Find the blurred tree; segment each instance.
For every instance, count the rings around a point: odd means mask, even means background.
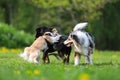
[[[94,28],[93,33],[95,34],[96,42],[96,46],[98,49],[102,49],[103,51],[103,49],[116,50],[120,50],[119,42],[120,40],[120,35],[119,37],[120,31],[120,22],[119,24],[120,17],[120,13],[119,9],[120,9],[119,3],[120,5],[120,0],[116,1],[118,2],[114,1],[116,2],[106,4],[104,8],[102,9],[101,10],[102,14],[98,20],[92,22],[93,30]]]
[[[119,45],[117,43],[120,39],[117,34],[119,34],[119,29],[120,23],[119,25],[120,13],[119,8],[120,0],[0,0],[0,22],[4,22],[10,25],[12,25],[18,29],[22,29],[26,31],[27,32],[34,33],[35,30],[38,24],[41,25],[47,25],[53,27],[57,27],[58,30],[66,35],[67,35],[71,32],[73,28],[77,23],[85,21],[89,22],[89,24],[87,30],[95,35],[97,49],[120,49]],[[111,29],[111,30],[109,29],[110,27]],[[113,20],[114,18],[114,22]]]

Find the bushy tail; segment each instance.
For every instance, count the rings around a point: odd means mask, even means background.
[[[25,60],[28,60],[28,58],[25,53],[20,53],[19,56]]]
[[[23,57],[22,58],[25,56],[23,55],[25,54],[21,53],[20,52],[19,57]]]
[[[74,27],[73,31],[80,30],[84,29],[87,25],[89,23],[86,22],[82,22],[84,23],[79,23]]]

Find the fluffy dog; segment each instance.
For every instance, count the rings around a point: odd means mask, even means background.
[[[39,63],[40,53],[42,51],[46,51],[48,49],[47,42],[50,42],[52,45],[53,43],[58,41],[60,36],[56,36],[54,35],[50,32],[45,32],[43,35],[43,36],[38,37],[33,43],[30,47],[26,47],[24,50],[24,53],[19,55],[21,56],[20,57],[24,58],[24,60],[26,60],[30,62],[37,63]]]
[[[63,43],[66,44],[68,46],[72,45],[75,52],[74,64],[77,65],[79,64],[80,59],[81,55],[87,56],[86,57],[86,63],[89,64],[87,63],[92,64],[92,56],[95,44],[94,42],[94,38],[93,35],[92,35],[84,30],[87,24],[86,22],[84,23],[80,23],[78,24],[74,27],[73,32],[70,33],[69,38]]]
[[[63,59],[63,63],[69,63],[69,58],[71,50],[71,46],[68,47],[62,43],[66,40],[67,40],[67,37],[65,36],[61,36],[59,40],[57,40],[59,41],[53,44],[49,44],[51,43],[47,42],[48,49],[45,51],[44,50],[43,59],[44,63],[50,63],[49,56],[50,55],[54,55]],[[56,29],[52,28],[49,28],[45,26],[43,26],[36,29],[36,38],[42,35],[47,31],[52,32],[53,34],[57,34],[55,33],[59,34],[58,33]],[[57,54],[52,53],[54,54],[49,54],[49,55],[47,54],[55,51],[58,51],[58,54]]]

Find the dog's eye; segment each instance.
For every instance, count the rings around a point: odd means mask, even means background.
[[[46,33],[45,35],[52,36],[50,33]]]

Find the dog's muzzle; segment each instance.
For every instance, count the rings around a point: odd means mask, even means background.
[[[71,39],[66,39],[68,40],[64,41],[64,45],[67,45],[65,46],[70,47],[73,42]]]

